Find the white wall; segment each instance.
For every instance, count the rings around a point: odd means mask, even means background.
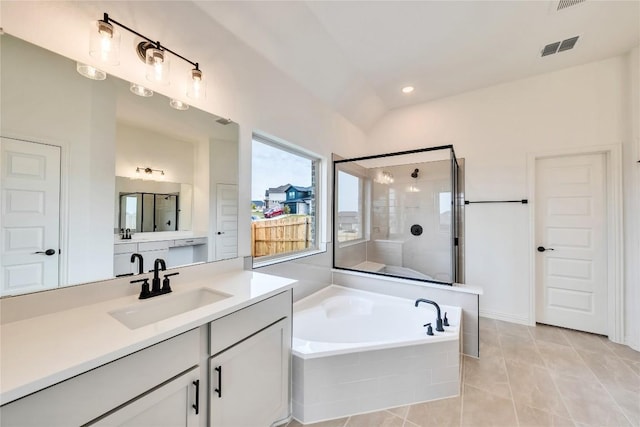
[[[629,71],[631,59],[622,56],[471,92],[429,103],[392,111],[371,131],[367,143],[367,154],[395,151],[452,143],[458,157],[466,158],[466,200],[498,200],[527,198],[527,154],[561,148],[584,147],[622,143],[629,155],[636,141],[631,141],[627,97],[631,91],[629,74],[633,74],[637,92],[637,58],[634,71]],[[469,205],[466,210],[466,283],[484,287],[484,294],[480,300],[481,313],[488,316],[525,323],[533,322],[529,317],[530,268],[529,257],[536,243],[529,241],[529,222],[533,218],[527,205],[515,204]],[[625,204],[638,203],[636,157],[625,159]],[[638,281],[628,281],[631,274],[638,275],[637,248],[635,258],[627,251],[627,296],[635,295],[635,302],[627,300],[628,306],[637,306]],[[634,222],[637,229],[638,215],[627,208],[627,223]],[[640,324],[627,315],[629,333]],[[638,244],[630,235],[626,246]],[[628,171],[632,168],[636,169],[635,179]],[[637,109],[634,119],[637,128]]]

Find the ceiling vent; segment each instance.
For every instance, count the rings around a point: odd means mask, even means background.
[[[556,42],[548,44],[542,49],[541,56],[542,57],[550,55],[572,49],[576,44],[580,36],[576,36],[571,38]]]
[[[558,11],[574,6],[581,3],[585,2],[587,0],[561,0],[558,2],[557,11]]]

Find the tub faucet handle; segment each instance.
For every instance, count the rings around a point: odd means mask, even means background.
[[[428,323],[422,326],[427,327],[427,331],[426,334],[430,336],[432,336],[434,335],[433,330],[431,324],[432,323]]]
[[[449,323],[447,316],[447,312],[444,313],[443,324],[445,326],[450,326]]]

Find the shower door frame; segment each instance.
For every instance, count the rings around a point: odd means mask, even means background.
[[[458,223],[458,216],[464,214],[464,197],[460,198],[459,183],[460,168],[453,145],[443,145],[431,147],[352,158],[342,158],[334,154],[332,177],[332,238],[333,242],[332,261],[333,269],[370,274],[386,277],[414,280],[442,285],[451,286],[455,283],[459,283],[459,279],[464,276],[461,268],[459,251],[461,238],[460,234],[461,228]],[[415,154],[428,152],[449,149],[451,168],[450,176],[451,184],[451,196],[452,206],[451,213],[450,236],[451,244],[450,249],[452,282],[414,278],[410,278],[402,276],[371,271],[367,271],[344,267],[336,266],[336,250],[339,244],[337,237],[338,205],[337,180],[338,164]]]

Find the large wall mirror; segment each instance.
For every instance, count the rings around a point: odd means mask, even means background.
[[[0,124],[2,159],[0,172],[2,192],[0,296],[14,295],[134,274],[151,269],[155,258],[162,258],[172,267],[237,257],[238,124],[192,107],[182,111],[170,107],[170,99],[155,92],[151,97],[136,96],[130,89],[131,83],[109,75],[104,81],[89,80],[76,72],[76,62],[4,33],[0,38],[1,71],[0,78],[2,120]]]

